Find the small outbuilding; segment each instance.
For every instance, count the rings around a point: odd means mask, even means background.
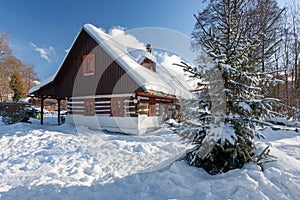
[[[174,118],[178,117],[178,100],[182,97],[191,99],[192,95],[184,85],[168,72],[166,68],[156,62],[153,47],[149,44],[143,49],[132,48],[120,43],[100,29],[90,24],[85,24],[73,43],[61,65],[55,74],[34,87],[30,91],[31,95],[42,99],[42,110],[43,108],[43,100],[47,98],[57,99],[59,111],[60,109],[60,100],[67,100],[68,110],[68,114],[65,118],[67,123],[73,123],[77,125],[85,125],[93,129],[101,129],[114,132],[121,132],[131,134],[140,134],[155,129],[168,118]],[[43,117],[40,122],[43,123]]]

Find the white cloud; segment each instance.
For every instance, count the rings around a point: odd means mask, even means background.
[[[108,34],[116,41],[128,47],[136,48],[140,49],[144,49],[145,48],[145,44],[141,42],[134,36],[130,34],[126,33],[125,28],[119,27],[115,27],[110,30]]]
[[[161,61],[160,64],[166,68],[172,76],[176,77],[186,88],[195,88],[197,84],[197,80],[194,80],[190,78],[190,74],[188,72],[184,72],[183,68],[174,64],[174,63],[179,64],[184,60],[179,56],[175,55],[174,54],[170,56],[169,54],[165,52],[166,53],[159,53],[158,52],[157,57],[160,57]]]
[[[47,61],[47,62],[52,63],[52,60],[56,58],[56,52],[54,47],[50,46],[47,48],[38,47],[37,45],[31,42],[29,42],[30,46],[36,51],[40,54],[41,57]]]
[[[164,66],[171,68],[176,69],[177,72],[178,70],[179,66],[174,66],[173,64],[175,63],[180,64],[180,63],[182,60],[182,58],[176,55],[172,55],[170,56],[166,53],[162,54],[158,54],[162,59],[161,65],[162,64]],[[180,72],[183,72],[182,68]]]

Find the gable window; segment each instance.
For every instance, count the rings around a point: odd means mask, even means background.
[[[94,102],[95,103],[94,99],[84,99],[84,115],[87,116],[91,116],[95,115],[95,106]]]
[[[95,72],[95,54],[88,54],[83,56],[83,72],[84,76],[93,75]]]

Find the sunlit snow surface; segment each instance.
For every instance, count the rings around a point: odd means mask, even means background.
[[[184,161],[174,161],[182,155],[187,148],[176,134],[166,128],[162,128],[158,131],[146,135],[132,136],[117,134],[110,134],[91,130],[84,127],[76,127],[66,124],[59,126],[55,125],[55,118],[45,117],[45,125],[41,126],[37,121],[32,120],[32,124],[21,123],[7,126],[0,122],[0,199],[76,199],[80,200],[89,199],[221,199],[300,199],[300,136],[298,132],[292,130],[278,131],[268,129],[263,132],[267,139],[261,141],[257,141],[258,151],[262,150],[266,145],[270,146],[271,154],[279,158],[277,162],[267,164],[263,173],[255,164],[248,164],[242,169],[234,170],[224,174],[213,176],[209,175],[201,169],[188,166]]]

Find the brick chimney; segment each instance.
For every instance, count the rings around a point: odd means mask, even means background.
[[[156,72],[156,59],[154,55],[154,50],[151,44],[147,44],[146,46],[146,50],[145,57],[141,64],[142,65],[147,68],[155,72]]]

